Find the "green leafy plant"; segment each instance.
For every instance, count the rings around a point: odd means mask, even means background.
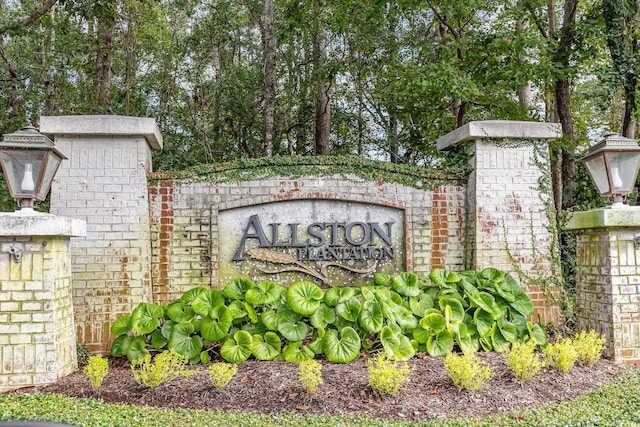
[[[450,353],[445,357],[444,364],[445,371],[458,389],[473,390],[478,390],[483,388],[488,380],[494,375],[490,366],[482,361],[472,354],[466,354],[458,355],[454,353]]]
[[[577,361],[588,366],[600,360],[604,347],[605,340],[604,336],[592,330],[588,332],[582,331],[575,336],[573,340],[573,346],[577,353]]]
[[[109,364],[108,360],[104,358],[100,355],[94,355],[89,358],[87,363],[82,372],[90,378],[91,386],[94,391],[100,388],[104,379],[108,372],[109,368]]]
[[[553,344],[549,344],[544,350],[547,365],[564,373],[569,372],[574,366],[578,358],[578,354],[574,346],[571,338],[566,338],[561,341]]]
[[[85,367],[87,364],[91,355],[85,343],[81,343],[76,345],[76,351],[78,367],[81,368]]]
[[[409,381],[411,370],[405,361],[398,367],[398,362],[390,360],[382,351],[375,357],[367,360],[369,377],[369,384],[374,392],[380,395],[396,395],[399,389]]]
[[[131,368],[134,379],[138,384],[154,389],[163,384],[169,382],[182,376],[187,376],[194,372],[186,369],[187,358],[173,351],[165,351],[157,355],[152,361],[150,353],[142,359],[131,362]]]
[[[536,343],[533,341],[528,341],[524,343],[517,343],[513,344],[510,350],[505,353],[505,359],[507,366],[516,378],[527,381],[531,378],[544,367],[544,363],[540,357],[536,350]]]
[[[306,393],[311,394],[315,392],[317,388],[323,381],[321,374],[322,365],[320,362],[310,359],[311,360],[306,360],[299,363],[299,380],[303,387]]]
[[[226,387],[233,377],[237,372],[237,365],[223,362],[219,362],[211,364],[208,370],[210,379],[216,389],[222,389]]]

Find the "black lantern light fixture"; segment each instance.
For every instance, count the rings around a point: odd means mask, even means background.
[[[56,149],[52,141],[33,127],[27,126],[14,133],[4,135],[3,139],[0,143],[0,161],[11,196],[19,201],[22,210],[33,210],[35,200],[40,201],[45,199],[57,170],[65,156]]]
[[[585,165],[600,194],[611,199],[613,208],[626,206],[623,199],[633,191],[640,166],[640,147],[635,140],[623,137],[616,133],[609,133],[604,136],[603,140],[592,146],[587,154],[579,160]]]

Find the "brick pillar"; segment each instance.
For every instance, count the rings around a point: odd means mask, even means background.
[[[640,207],[624,207],[612,209],[597,209],[585,212],[573,213],[566,227],[566,231],[574,231],[576,235],[576,316],[579,330],[593,330],[605,336],[607,348],[604,355],[618,363],[640,363],[640,250],[633,241],[640,238]]]
[[[546,123],[505,121],[481,121],[469,123],[438,139],[436,148],[443,150],[462,145],[470,156],[472,169],[467,186],[468,213],[465,264],[468,269],[481,269],[492,267],[512,273],[533,301],[536,308],[534,318],[544,324],[557,323],[559,319],[559,308],[549,306],[542,287],[524,279],[520,276],[540,278],[542,274],[550,274],[549,262],[552,248],[553,235],[550,231],[546,203],[553,203],[550,194],[542,194],[539,188],[539,181],[543,174],[540,164],[548,170],[548,140],[559,138],[561,134],[559,125]]]
[[[22,387],[49,384],[77,369],[75,326],[73,316],[70,251],[70,236],[84,236],[85,224],[81,221],[35,212],[29,213],[0,213],[0,393]],[[19,258],[14,257],[13,253],[20,253]]]
[[[151,151],[162,147],[162,138],[154,119],[117,116],[59,116],[55,117],[41,117],[40,132],[54,138],[56,147],[70,159],[62,163],[52,187],[50,213],[87,220],[87,238],[72,244],[74,303],[78,343],[85,343],[91,351],[108,351],[113,338],[110,333],[111,323],[120,315],[130,313],[137,304],[151,299],[150,260],[150,240],[147,175],[151,170]]]

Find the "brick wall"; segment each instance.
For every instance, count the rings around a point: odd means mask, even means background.
[[[150,198],[153,290],[155,303],[165,303],[177,298],[192,287],[199,286],[223,287],[226,283],[219,283],[217,257],[219,233],[217,220],[219,212],[229,209],[288,200],[300,200],[319,199],[368,203],[399,208],[405,212],[406,254],[406,269],[427,275],[435,267],[459,270],[463,268],[465,203],[464,189],[451,185],[428,191],[396,184],[315,177],[292,179],[274,177],[270,179],[229,184],[192,183],[188,181],[152,179],[149,190]]]

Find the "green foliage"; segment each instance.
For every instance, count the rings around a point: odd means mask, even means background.
[[[81,343],[76,345],[76,351],[78,366],[80,368],[82,368],[87,365],[88,362],[90,357],[90,353],[85,343]]]
[[[588,332],[583,330],[576,335],[573,340],[573,346],[577,354],[577,361],[586,365],[590,365],[595,363],[600,360],[603,351],[605,347],[605,337],[592,330]]]
[[[566,338],[553,344],[550,344],[543,350],[546,357],[546,364],[551,367],[565,373],[569,372],[574,366],[578,358],[578,354],[573,344],[573,340],[570,338]]]
[[[376,394],[381,395],[396,395],[399,389],[409,381],[411,370],[405,361],[398,367],[398,362],[388,359],[386,355],[382,352],[367,361],[369,377],[369,385]]]
[[[202,181],[214,183],[229,182],[239,182],[260,179],[272,176],[280,176],[290,178],[295,178],[303,176],[319,176],[336,175],[348,180],[353,180],[355,176],[363,180],[376,182],[383,179],[387,182],[391,182],[418,188],[433,189],[448,182],[462,184],[467,174],[464,168],[448,167],[446,171],[441,168],[423,168],[416,166],[397,164],[366,159],[361,157],[353,156],[275,156],[249,159],[241,159],[231,162],[220,164],[203,164],[192,167],[187,170],[156,174],[150,178],[154,180],[173,179],[186,179],[196,182]]]
[[[320,362],[310,359],[311,360],[306,360],[299,363],[299,380],[302,385],[305,392],[309,394],[313,394],[316,390],[319,385],[323,383],[323,381],[321,373],[322,365]]]
[[[134,360],[131,364],[131,368],[134,380],[139,384],[154,389],[163,384],[183,376],[187,376],[194,372],[186,369],[187,358],[173,351],[164,351],[155,357],[152,362],[151,355],[147,354],[142,360]]]
[[[517,379],[521,379],[527,381],[537,374],[544,366],[544,364],[536,350],[536,344],[533,340],[522,343],[514,343],[509,351],[505,353],[505,360],[508,368]]]
[[[471,390],[479,390],[483,388],[488,380],[494,375],[490,366],[482,361],[472,354],[466,354],[458,355],[452,352],[447,355],[444,360],[444,368],[453,383],[458,389]]]
[[[217,362],[210,365],[208,369],[210,378],[215,388],[222,389],[226,387],[233,377],[237,372],[237,365],[228,363],[221,362]]]
[[[103,380],[107,374],[109,369],[109,364],[108,360],[104,358],[100,355],[94,355],[89,358],[88,362],[84,368],[82,372],[90,378],[91,386],[94,391],[100,388],[102,384]]]
[[[531,340],[542,347],[547,341],[543,327],[526,320],[533,310],[531,301],[509,274],[490,268],[477,272],[469,271],[457,273],[440,269],[433,270],[428,278],[407,271],[394,276],[375,274],[371,282],[359,288],[349,287],[328,288],[324,293],[318,285],[304,281],[295,283],[287,289],[273,282],[254,283],[246,278],[235,278],[221,290],[202,288],[192,289],[166,306],[142,303],[135,308],[132,314],[122,316],[113,323],[111,330],[117,336],[112,345],[112,356],[126,355],[130,361],[142,360],[152,351],[168,349],[181,355],[193,363],[207,363],[215,353],[230,363],[240,363],[252,356],[259,360],[271,360],[282,358],[295,363],[324,354],[329,361],[346,364],[364,353],[383,351],[392,360],[408,360],[418,352],[425,352],[433,356],[444,356],[456,347],[466,353],[478,351],[505,351],[514,343]]]

